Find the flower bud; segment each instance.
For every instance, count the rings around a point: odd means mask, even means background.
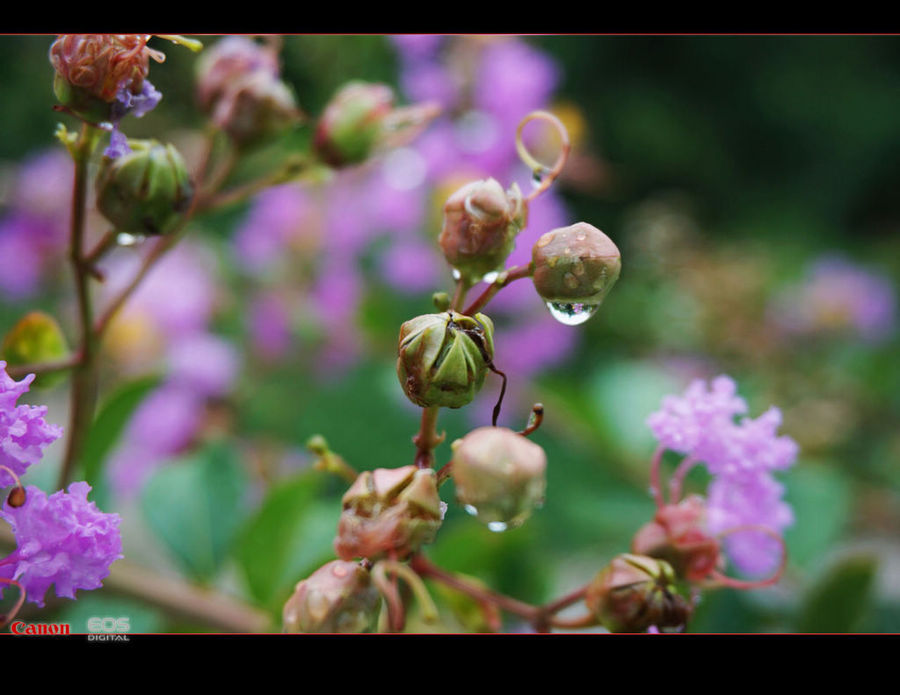
[[[0,357],[11,366],[52,362],[65,358],[69,353],[67,342],[57,321],[52,316],[35,310],[25,316],[7,333],[0,348]],[[50,387],[67,378],[64,371],[39,374],[32,383],[37,387]]]
[[[283,630],[287,633],[359,633],[373,630],[380,606],[380,596],[371,583],[369,572],[357,563],[335,560],[324,565],[307,578],[297,584],[294,593],[286,603],[283,610]]]
[[[412,465],[394,469],[377,469],[363,472],[343,496],[343,509],[334,546],[337,556],[346,561],[360,556],[373,561],[390,555],[392,559],[404,559],[422,545],[433,541],[442,520],[441,506],[434,471]]]
[[[393,109],[394,92],[387,85],[355,81],[347,84],[329,102],[319,121],[314,144],[317,154],[327,164],[336,168],[359,163],[367,159],[383,134],[383,122]]]
[[[705,504],[702,496],[692,495],[676,505],[666,505],[659,510],[654,519],[639,530],[632,541],[632,553],[663,559],[672,566],[677,575],[690,582],[698,582],[708,577],[722,560],[719,542],[705,531]]]
[[[151,235],[163,234],[171,230],[183,217],[189,208],[193,197],[193,186],[190,180],[182,157],[172,145],[163,145],[154,140],[128,141],[131,153],[113,159],[104,158],[97,180],[97,208],[118,231]]]
[[[533,281],[538,294],[547,302],[554,316],[563,322],[572,325],[581,323],[593,314],[619,276],[621,267],[620,252],[610,238],[593,226],[582,221],[571,226],[552,230],[541,236],[533,247],[532,256],[534,268]]]
[[[458,408],[468,404],[483,385],[487,366],[493,359],[493,323],[487,316],[479,313],[472,317],[452,311],[422,315],[406,322],[401,326],[397,367],[398,378],[406,394],[413,402],[422,407],[436,406]]]
[[[546,486],[546,455],[540,446],[507,428],[495,427],[484,427],[474,430],[452,444],[452,472],[458,500],[466,509],[493,530],[499,531],[520,525],[529,517],[533,509],[543,502]]]
[[[514,247],[516,236],[525,225],[528,208],[516,183],[506,192],[494,178],[471,182],[463,186],[450,196],[445,204],[443,226],[438,240],[447,262],[471,282],[480,281],[484,275],[501,269]]]
[[[229,36],[222,39],[209,48],[201,55],[196,64],[197,99],[201,109],[208,114],[213,112],[218,101],[231,91],[234,84],[250,74],[260,71],[274,77],[278,77],[279,69],[277,55],[270,47],[261,45],[244,36]]]
[[[241,145],[249,145],[281,133],[299,120],[300,116],[293,93],[283,81],[263,71],[256,71],[241,78],[231,85],[230,89],[218,102],[212,115],[213,122],[222,129],[236,142]]]
[[[597,575],[587,587],[585,598],[586,605],[601,623],[612,632],[644,632],[653,624],[659,629],[672,628],[681,628],[689,618],[691,612],[690,605],[674,591],[674,572],[666,562],[639,555],[621,554]]]

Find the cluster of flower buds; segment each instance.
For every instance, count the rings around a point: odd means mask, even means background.
[[[707,532],[705,523],[706,507],[704,499],[697,495],[691,495],[677,504],[665,505],[657,511],[654,519],[639,530],[632,541],[632,553],[663,559],[672,566],[678,576],[690,582],[701,582],[724,563],[719,542]]]
[[[410,400],[421,407],[439,407],[458,408],[470,403],[483,384],[486,372],[492,362],[494,354],[492,321],[485,315],[479,313],[472,317],[451,310],[443,313],[422,315],[406,322],[400,327],[397,372],[400,383]]]
[[[576,325],[585,321],[593,315],[619,276],[621,268],[621,259],[619,250],[609,237],[593,226],[583,221],[570,226],[552,230],[541,236],[533,247],[532,256],[534,268],[533,281],[536,291],[545,301],[556,318],[564,323]]]
[[[516,235],[525,227],[527,216],[527,207],[518,185],[514,183],[507,191],[493,178],[467,183],[451,195],[445,203],[443,225],[438,241],[447,262],[471,284],[479,281],[487,274],[501,270],[507,258],[514,248]]]
[[[364,557],[373,562],[381,558],[404,559],[424,545],[433,541],[443,517],[434,471],[411,465],[394,469],[377,469],[363,472],[346,492],[342,500],[343,508],[334,545],[337,556],[345,561]]]
[[[300,115],[293,92],[279,76],[279,68],[276,50],[271,46],[264,46],[246,37],[232,36],[221,40],[205,52],[197,63],[197,100],[203,112],[209,115],[213,123],[224,131],[239,145],[253,144],[282,132],[299,121]]]
[[[189,178],[184,160],[171,143],[165,146],[154,140],[129,140],[130,153],[116,158],[104,158],[96,183],[98,209],[117,230],[124,232],[151,235],[165,234],[173,229],[189,210],[193,198],[194,188]]]
[[[124,89],[134,95],[141,95],[149,70],[149,58],[162,62],[165,57],[159,52],[151,49],[146,45],[151,35],[143,34],[70,34],[59,36],[51,46],[49,58],[55,70],[54,91],[59,102],[75,114],[95,123],[113,120],[113,103]]]
[[[677,594],[674,587],[675,577],[672,568],[664,561],[638,555],[622,554],[613,559],[604,569],[600,571],[588,586],[585,596],[586,605],[599,622],[612,632],[645,632],[651,625],[661,630],[681,630],[690,616],[691,610],[690,604]]]
[[[509,429],[498,427],[483,427],[472,431],[452,444],[452,471],[458,500],[468,511],[493,530],[499,531],[521,525],[531,514],[532,510],[543,502],[546,486],[546,455],[541,447]]]
[[[336,560],[328,563],[297,584],[294,592],[283,608],[283,630],[287,633],[359,633],[373,630],[380,609],[381,599],[371,580],[369,571],[356,562]]]

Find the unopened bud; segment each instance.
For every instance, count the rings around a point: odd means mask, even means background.
[[[457,498],[466,509],[493,530],[502,530],[520,525],[529,517],[533,509],[543,503],[546,486],[546,454],[540,446],[507,428],[495,427],[483,427],[474,430],[452,444],[452,475],[455,482]]]
[[[346,85],[334,96],[325,109],[318,123],[314,144],[317,153],[323,162],[335,168],[361,163],[367,159],[385,134],[385,121],[393,109],[394,93],[388,85],[355,81]]]
[[[472,282],[480,281],[484,275],[501,269],[514,247],[516,236],[525,225],[528,208],[516,183],[506,192],[494,178],[469,182],[451,195],[445,204],[443,226],[438,241],[448,263]]]
[[[705,526],[705,503],[701,496],[692,495],[676,505],[667,505],[658,510],[654,519],[639,530],[632,540],[632,553],[663,559],[672,566],[677,575],[690,582],[698,582],[708,577],[722,561],[719,542],[707,533]]]
[[[255,72],[262,72],[277,78],[279,70],[277,54],[272,48],[260,44],[245,36],[229,36],[220,40],[203,52],[196,64],[197,99],[201,109],[209,115],[215,110],[216,104],[232,90],[235,83]]]
[[[580,222],[567,227],[555,229],[541,236],[533,247],[532,256],[534,268],[533,281],[538,294],[545,300],[556,317],[565,323],[577,324],[588,318],[594,313],[618,278],[621,270],[621,259],[619,250],[609,237],[590,224]]]
[[[245,76],[233,83],[230,90],[218,102],[212,116],[213,122],[222,129],[239,145],[249,145],[274,136],[284,131],[299,120],[300,116],[293,93],[283,81],[262,71],[258,71]]]
[[[97,208],[119,231],[149,235],[157,235],[169,232],[180,222],[190,207],[194,192],[183,158],[171,144],[165,146],[154,140],[128,140],[131,153],[115,158],[104,158],[97,180]]]
[[[357,563],[335,560],[318,569],[308,578],[297,584],[294,593],[283,608],[283,628],[285,633],[360,633],[374,629],[381,601],[378,593],[372,584],[368,571]]]
[[[377,469],[363,472],[345,494],[342,501],[343,510],[339,523],[335,547],[336,555],[345,560],[361,557],[374,561],[390,555],[392,559],[403,559],[423,545],[433,541],[442,519],[441,508],[434,471],[412,465],[394,469]]]
[[[10,492],[7,498],[7,505],[14,508],[20,507],[25,504],[27,497],[25,488],[21,486],[15,486]]]
[[[601,623],[612,632],[644,632],[652,625],[662,630],[669,628],[680,629],[690,617],[690,605],[674,591],[674,572],[666,562],[641,555],[622,554],[613,559],[588,585],[585,596],[586,605]]]
[[[70,353],[66,340],[58,323],[51,315],[35,310],[25,316],[7,333],[0,348],[0,357],[11,367],[15,366],[51,362],[63,359]],[[35,387],[51,387],[66,378],[65,371],[37,374],[33,383]]]
[[[472,317],[452,311],[422,315],[404,323],[400,329],[397,369],[399,381],[410,400],[422,407],[436,406],[458,408],[468,404],[482,387],[487,369],[493,358],[493,323],[487,316],[479,313]]]
[[[162,54],[147,47],[150,34],[69,34],[59,36],[51,46],[49,57],[55,70],[54,91],[60,103],[79,115],[99,123],[110,118],[110,106],[121,88],[126,87],[134,94],[139,94],[149,71],[149,57],[162,61]]]

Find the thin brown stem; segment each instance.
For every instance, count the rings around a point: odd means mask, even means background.
[[[650,475],[650,489],[658,510],[665,506],[660,479],[660,472],[662,457],[665,451],[664,447],[660,444],[654,453],[651,464]]]
[[[681,498],[682,494],[684,480],[690,470],[694,468],[698,461],[691,456],[687,456],[678,466],[669,481],[669,497],[670,504],[677,504]]]
[[[48,374],[79,367],[82,361],[80,354],[75,354],[63,359],[50,362],[26,364],[8,367],[6,371],[11,378],[18,380],[32,373],[38,375]]]
[[[437,435],[436,426],[439,410],[439,406],[433,406],[423,409],[419,431],[413,438],[413,443],[417,446],[414,462],[418,468],[432,468],[434,461],[433,450],[444,441],[445,434]]]
[[[468,280],[461,275],[456,281],[455,291],[450,304],[450,309],[454,311],[459,311],[465,302],[465,298],[471,286]]]
[[[116,246],[118,231],[114,229],[107,232],[100,240],[91,251],[86,254],[83,261],[88,267],[89,271],[93,268],[94,264],[98,261],[111,249]],[[93,275],[97,277],[95,270]]]
[[[487,287],[478,298],[475,299],[462,313],[470,316],[484,308],[495,295],[502,289],[516,280],[532,276],[534,271],[533,263],[528,264],[507,269],[500,273],[496,280]]]
[[[0,577],[0,584],[4,584],[16,587],[19,595],[17,600],[10,612],[5,615],[0,615],[0,628],[13,621],[13,620],[21,608],[26,598],[26,592],[23,586],[16,580]]]
[[[565,629],[578,629],[590,627],[597,625],[597,618],[591,612],[576,618],[567,618],[551,617],[549,620],[549,626]]]

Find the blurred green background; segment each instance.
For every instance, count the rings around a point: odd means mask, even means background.
[[[897,330],[877,342],[863,340],[839,319],[796,335],[780,335],[770,316],[778,297],[803,281],[815,260],[835,253],[897,286],[900,268],[900,44],[896,37],[539,37],[522,39],[557,62],[561,78],[552,100],[581,122],[579,176],[558,186],[573,221],[586,219],[610,234],[623,252],[623,273],[599,314],[581,327],[579,343],[563,362],[535,375],[526,393],[546,406],[545,424],[533,438],[548,451],[548,501],[522,528],[494,535],[453,504],[430,555],[435,561],[525,601],[545,601],[583,584],[615,554],[627,550],[632,534],[654,513],[646,478],[654,441],[644,422],[666,393],[680,393],[691,376],[732,375],[755,416],[774,403],[786,414],[782,432],[798,440],[802,455],[782,477],[796,520],[786,534],[791,562],[780,585],[763,591],[707,591],[690,626],[690,631],[900,631],[900,366]],[[449,288],[444,276],[420,294],[397,292],[362,273],[369,293],[356,317],[368,346],[361,358],[332,379],[316,379],[316,362],[305,353],[264,370],[248,360],[233,398],[228,443],[203,444],[155,474],[142,493],[140,504],[109,508],[130,516],[127,560],[219,589],[276,616],[294,583],[329,559],[344,483],[304,468],[303,443],[317,432],[359,470],[411,464],[418,414],[398,404],[393,352],[399,323],[430,308],[430,291]],[[399,56],[388,38],[377,36],[295,36],[283,41],[283,73],[306,113],[319,114],[333,92],[350,78],[383,81],[401,90]],[[46,54],[52,37],[0,37],[1,159],[11,167],[34,151],[50,146],[57,121]],[[193,99],[192,53],[165,45],[166,63],[152,66],[152,81],[166,96],[157,110],[129,126],[130,137],[203,126]],[[52,600],[39,619],[130,613],[134,631],[210,629],[101,589],[69,602]],[[59,284],[29,302],[0,303],[0,334],[30,308],[54,309],[67,290],[65,274]],[[222,247],[248,211],[246,205],[206,219],[197,234]],[[442,411],[439,427],[449,435],[436,457],[446,460],[450,442],[474,426],[464,411]],[[269,450],[295,452],[301,463],[259,478],[256,463]],[[232,303],[216,317],[217,332],[241,342],[241,307]],[[239,294],[242,281],[226,261],[221,281]],[[65,403],[65,385],[29,401]],[[462,608],[442,629],[467,625]],[[202,521],[210,534],[184,534]],[[699,490],[705,480],[699,472],[688,480]],[[495,396],[490,380],[481,399]]]

